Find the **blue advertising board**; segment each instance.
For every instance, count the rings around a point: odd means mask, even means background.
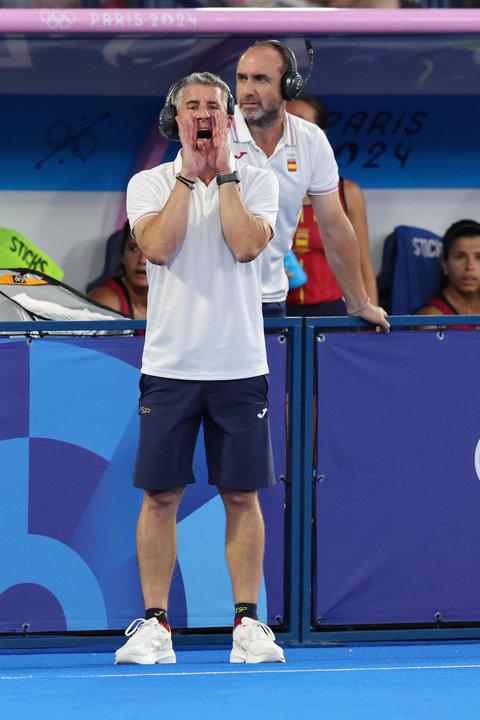
[[[144,612],[135,551],[135,526],[143,494],[131,485],[138,435],[138,386],[143,338],[111,338],[0,340],[3,373],[0,378],[0,465],[1,469],[0,496],[3,512],[0,535],[4,550],[0,557],[0,633],[20,632],[26,622],[32,632],[111,630],[122,629]],[[195,485],[187,488],[178,517],[178,558],[170,598],[170,617],[173,628],[224,627],[232,624],[233,602],[229,575],[224,556],[225,512],[214,487],[209,486],[201,437],[194,458]],[[281,482],[262,493],[261,501],[267,530],[264,577],[258,605],[262,619],[272,624],[284,615],[284,524],[285,484]],[[280,332],[267,336],[270,377],[270,405],[276,474],[279,478],[285,475],[285,396],[287,343]]]
[[[124,192],[146,143],[158,145],[161,137],[149,134],[156,121],[163,100],[156,97],[143,97],[140,106],[127,97],[31,95],[17,98],[0,120],[3,135],[8,138],[0,164],[4,162],[5,172],[0,173],[0,190],[85,191]],[[475,119],[480,115],[480,96],[413,95],[319,96],[329,112],[328,137],[334,149],[341,174],[357,182],[364,188],[454,188],[479,187],[480,182],[478,174],[479,149]],[[178,144],[171,143],[162,161],[172,161],[178,151]],[[38,118],[32,129],[29,119],[32,113]]]
[[[480,181],[477,170],[479,145],[476,136],[476,119],[480,114],[480,96],[413,95],[320,96],[328,111],[328,136],[334,150],[339,167],[340,174],[357,182],[364,188],[451,188],[480,187]]]
[[[387,337],[371,333],[324,333],[316,343],[318,370],[318,419],[315,497],[315,558],[312,618],[314,630],[346,625],[476,622],[480,621],[480,579],[477,571],[480,540],[480,444],[478,355],[480,346],[480,334],[470,330],[392,332]]]

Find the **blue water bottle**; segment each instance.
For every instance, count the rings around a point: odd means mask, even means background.
[[[307,280],[307,276],[296,256],[292,249],[284,256],[284,266],[287,271],[292,274],[288,279],[289,281],[289,289],[295,289],[305,284]]]

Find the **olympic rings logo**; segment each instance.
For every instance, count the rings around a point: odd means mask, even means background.
[[[75,13],[71,11],[53,10],[42,10],[40,14],[41,21],[46,24],[49,29],[60,29],[64,30],[70,27],[76,20]]]

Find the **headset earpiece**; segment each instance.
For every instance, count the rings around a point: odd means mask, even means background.
[[[281,88],[282,98],[287,101],[293,100],[298,98],[302,92],[306,84],[306,82],[303,77],[299,74],[295,55],[290,49],[277,40],[268,40],[267,43],[280,48],[287,57],[292,67],[284,73],[281,80]]]
[[[178,135],[178,126],[176,121],[177,109],[172,102],[172,98],[176,91],[181,80],[172,85],[167,94],[164,108],[161,111],[159,117],[159,130],[162,136],[169,140]],[[235,100],[229,89],[228,91],[227,98],[227,113],[230,117],[234,115],[235,105]]]
[[[159,115],[159,130],[162,136],[167,139],[171,139],[178,135],[178,126],[176,120],[177,112],[176,107],[172,104],[171,99],[177,88],[180,81],[176,81],[170,88],[167,94],[165,104]]]
[[[235,100],[231,92],[229,90],[227,97],[227,115],[232,116],[234,115],[235,109]]]

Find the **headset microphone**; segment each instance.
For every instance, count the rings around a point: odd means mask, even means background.
[[[311,40],[306,39],[305,41],[305,45],[308,52],[310,56],[310,66],[308,74],[304,82],[304,89],[312,74],[314,62],[314,52],[313,47],[310,41]]]

